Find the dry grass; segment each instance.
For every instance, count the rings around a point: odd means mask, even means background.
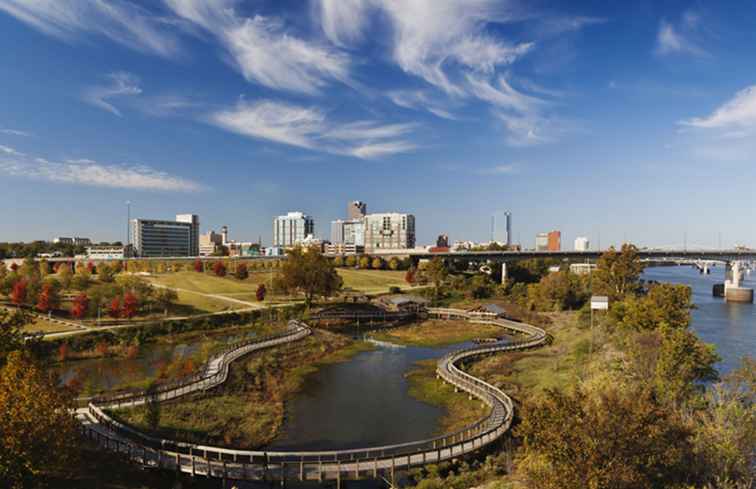
[[[411,346],[433,347],[444,346],[470,341],[477,338],[486,338],[499,336],[503,334],[504,330],[495,326],[458,321],[428,320],[374,334],[373,337],[378,340]]]

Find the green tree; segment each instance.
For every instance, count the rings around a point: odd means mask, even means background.
[[[342,287],[342,280],[330,260],[321,254],[317,248],[304,249],[300,247],[296,247],[286,253],[288,259],[284,261],[276,278],[276,282],[279,288],[288,292],[300,292],[304,294],[306,307],[310,307],[315,296],[328,297],[336,293]]]
[[[383,260],[379,257],[374,257],[371,263],[371,267],[372,269],[379,270],[383,269],[384,265],[384,264]]]
[[[469,295],[474,299],[481,299],[490,298],[493,294],[494,287],[492,282],[488,276],[483,274],[477,274],[471,279],[469,287]]]
[[[388,265],[389,269],[393,271],[399,270],[401,266],[401,262],[397,257],[393,257],[389,260]]]
[[[97,268],[98,281],[105,283],[110,283],[114,282],[116,273],[115,268],[110,266],[106,263],[100,263]]]
[[[369,256],[365,255],[359,258],[359,268],[362,269],[369,269],[371,264],[371,260]]]
[[[585,279],[566,270],[551,273],[543,277],[538,284],[528,284],[528,297],[532,307],[544,311],[555,311],[579,309],[589,298],[590,293]]]
[[[643,266],[637,253],[637,248],[630,244],[623,244],[619,253],[612,247],[600,256],[596,270],[593,274],[593,293],[609,296],[612,301],[622,300],[628,294],[636,292],[639,286],[639,279],[643,270]]]
[[[663,325],[678,329],[686,329],[690,322],[690,311],[693,307],[690,287],[682,285],[664,284],[654,284],[649,287],[647,293],[639,296],[632,295],[613,304],[610,311],[610,318],[612,323],[621,328],[633,329],[639,331],[648,331],[655,330]]]
[[[718,374],[714,366],[720,359],[716,353],[714,347],[703,342],[693,333],[685,329],[675,329],[664,327],[661,332],[662,339],[658,354],[658,360],[656,364],[654,381],[657,394],[660,398],[668,401],[677,406],[692,398],[694,394],[701,394],[705,388],[702,382],[709,382],[718,380]]]
[[[434,297],[438,298],[441,286],[448,276],[448,271],[443,260],[438,257],[434,257],[427,265],[424,270],[430,281],[432,281],[434,285]]]
[[[149,385],[149,386],[146,392],[147,397],[147,401],[145,405],[146,412],[145,419],[147,425],[153,432],[159,427],[161,415],[160,405],[158,395],[158,384],[154,382]]]
[[[44,473],[69,470],[76,460],[78,437],[77,423],[69,411],[74,407],[71,396],[57,387],[51,376],[47,375],[28,355],[17,351],[9,354],[5,365],[0,372],[0,418],[0,486],[16,489],[38,486]]]

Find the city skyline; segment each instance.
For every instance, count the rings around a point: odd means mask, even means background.
[[[756,72],[749,63],[756,34],[748,22],[756,7],[746,2],[707,6],[694,2],[643,2],[625,6],[566,1],[547,7],[483,0],[464,10],[454,1],[414,2],[412,8],[398,9],[389,1],[256,2],[168,0],[164,2],[119,1],[117,14],[95,7],[78,16],[75,2],[59,1],[55,10],[44,3],[0,0],[0,26],[14,62],[3,64],[0,123],[0,205],[15,212],[0,214],[0,241],[25,241],[79,235],[102,241],[125,240],[126,201],[133,201],[132,216],[168,218],[184,211],[201,215],[203,232],[227,223],[241,239],[269,238],[271,218],[299,208],[315,218],[317,236],[328,237],[327,223],[343,216],[345,202],[359,198],[372,208],[416,215],[418,243],[433,243],[439,233],[452,239],[488,240],[491,215],[509,210],[514,217],[513,242],[529,245],[541,230],[561,229],[564,244],[584,235],[594,247],[632,241],[643,246],[756,245],[756,232],[749,222],[752,190],[756,93]],[[432,4],[447,7],[448,16],[429,14]]]

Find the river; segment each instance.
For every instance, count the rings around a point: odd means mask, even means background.
[[[710,275],[700,274],[697,269],[688,266],[670,267],[656,267],[645,269],[642,279],[687,285],[692,288],[693,300],[696,306],[692,313],[691,327],[703,341],[716,345],[717,352],[722,359],[717,366],[722,375],[737,367],[744,356],[756,354],[756,306],[749,304],[726,303],[722,298],[713,297],[712,288],[714,284],[724,282],[724,266],[720,265],[712,269]],[[747,276],[744,286],[756,288],[756,275]]]

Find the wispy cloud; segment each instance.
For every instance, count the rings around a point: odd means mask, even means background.
[[[135,75],[124,72],[118,72],[107,75],[109,83],[106,85],[97,86],[87,89],[83,96],[84,101],[92,105],[112,113],[117,116],[122,117],[121,111],[108,100],[125,96],[138,95],[143,92],[139,85],[139,80]]]
[[[45,34],[69,41],[76,39],[81,34],[92,34],[104,36],[126,47],[140,51],[153,53],[167,57],[177,54],[179,49],[176,37],[167,31],[159,18],[133,2],[124,0],[94,1],[68,0],[0,0],[0,9]]]
[[[27,132],[18,130],[10,129],[0,129],[0,133],[3,134],[9,135],[26,137],[31,136],[31,134]]]
[[[228,51],[234,64],[246,79],[271,88],[311,94],[319,93],[327,84],[334,80],[350,84],[348,56],[326,44],[311,40],[304,40],[287,31],[284,24],[278,19],[263,16],[245,17],[237,13],[235,6],[236,2],[231,0],[165,0],[169,7],[179,16],[199,26],[213,34]]]
[[[42,158],[33,158],[7,147],[0,146],[0,173],[5,175],[87,186],[175,192],[189,192],[203,190],[203,186],[196,182],[169,174],[144,165],[121,165],[103,164],[89,159],[66,160],[58,162],[52,162]]]
[[[432,98],[426,91],[420,90],[397,90],[388,92],[387,95],[392,102],[396,105],[404,108],[416,110],[426,110],[440,118],[452,120],[457,118],[441,103],[432,99]]]
[[[484,175],[509,175],[517,173],[517,169],[518,165],[514,164],[501,164],[486,168],[479,169],[478,173]]]
[[[700,57],[709,56],[708,52],[699,45],[700,41],[696,40],[699,36],[700,17],[695,11],[687,11],[682,16],[679,22],[673,23],[666,20],[661,20],[657,36],[656,53],[662,55],[685,54]]]
[[[679,124],[692,127],[711,129],[730,129],[734,128],[749,129],[756,129],[756,85],[752,85],[738,92],[729,100],[715,110],[709,116],[693,118],[680,121]]]
[[[229,131],[254,138],[273,141],[292,146],[367,159],[406,152],[414,149],[415,145],[408,141],[400,139],[414,129],[414,124],[383,124],[376,121],[360,121],[348,123],[335,123],[330,121],[322,110],[314,107],[303,107],[271,100],[264,100],[253,103],[242,101],[232,108],[214,113],[209,118],[209,122]]]

